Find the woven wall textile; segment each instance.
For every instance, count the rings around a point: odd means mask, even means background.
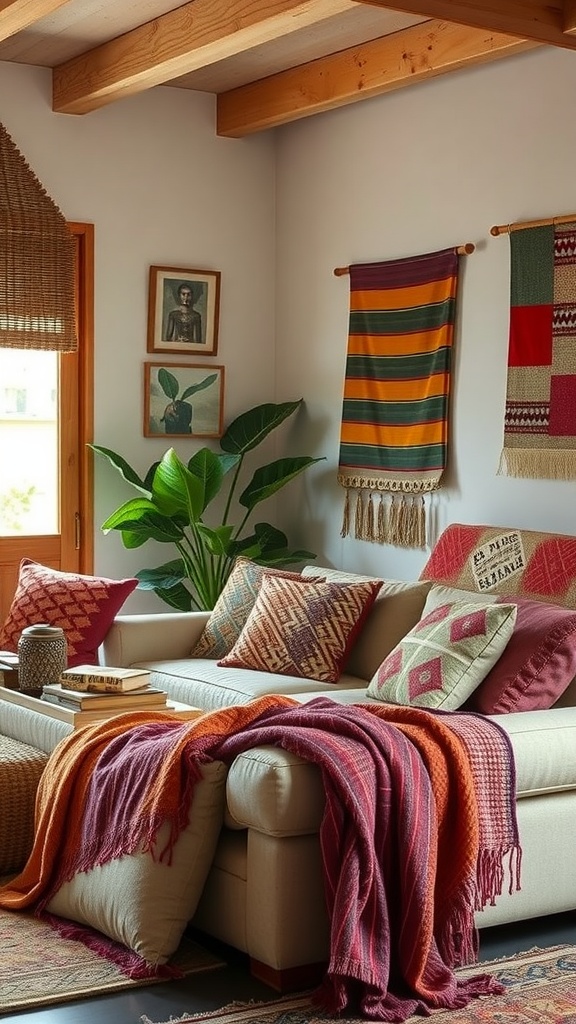
[[[510,316],[504,442],[498,473],[518,477],[567,479],[576,479],[576,223],[551,224],[510,232]]]
[[[75,242],[64,217],[21,155],[4,126],[0,124],[0,347],[64,351],[76,351],[77,337],[75,314]]]
[[[455,248],[405,259],[350,266],[350,300],[349,331],[339,456],[338,481],[346,490],[342,537],[352,531],[357,538],[408,547],[422,547],[426,544],[425,493],[437,489],[446,464],[448,432],[448,412],[459,256]]]

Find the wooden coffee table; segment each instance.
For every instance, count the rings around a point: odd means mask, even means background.
[[[121,712],[114,709],[105,709],[99,712],[95,711],[76,711],[56,705],[19,691],[0,686],[0,699],[11,704],[23,707],[41,715],[50,717],[70,725],[75,729],[94,722],[107,720],[121,713],[126,713],[126,708]],[[192,720],[198,718],[204,713],[201,709],[179,702],[168,700],[166,706],[146,710],[152,710],[161,714],[174,715],[183,720]],[[135,712],[142,709],[135,708]]]

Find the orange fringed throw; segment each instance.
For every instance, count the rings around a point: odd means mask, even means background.
[[[172,823],[171,845],[175,842],[188,807],[183,790],[186,785],[193,785],[194,779],[185,782],[182,776],[182,753],[192,738],[226,736],[247,725],[266,709],[292,706],[294,702],[291,698],[267,696],[248,705],[229,708],[207,714],[185,724],[164,714],[138,712],[126,714],[73,732],[56,747],[42,776],[37,796],[34,848],[22,872],[0,891],[0,906],[6,909],[19,910],[46,903],[62,882],[72,876],[82,842],[82,825],[89,787],[97,763],[111,742],[134,727],[152,723],[164,723],[164,731],[172,733],[174,738],[166,748],[161,765],[143,787],[132,810],[129,832],[124,835],[119,848],[106,859],[133,852],[145,838],[149,850],[162,823],[168,821]]]

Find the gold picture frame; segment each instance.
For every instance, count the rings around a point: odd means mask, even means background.
[[[144,408],[143,431],[145,437],[193,437],[220,438],[223,433],[224,366],[189,364],[174,364],[158,362],[144,362]]]
[[[149,272],[147,351],[151,353],[159,352],[213,356],[217,353],[219,323],[220,286],[221,273],[217,271],[155,266],[151,266]]]

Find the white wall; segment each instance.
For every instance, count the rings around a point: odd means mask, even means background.
[[[141,473],[168,448],[166,441],[143,438],[143,362],[160,358],[146,353],[148,268],[152,265],[221,270],[220,343],[216,358],[159,357],[175,362],[225,365],[225,423],[257,402],[274,400],[274,269],[275,247],[274,202],[274,136],[270,134],[237,141],[215,136],[215,98],[210,95],[162,87],[80,118],[51,112],[51,75],[47,70],[0,63],[1,120],[44,186],[67,218],[95,224],[95,441],[121,452]],[[174,557],[174,548],[149,546],[130,553],[123,548],[118,534],[102,535],[99,526],[106,516],[125,498],[135,496],[108,465],[97,461],[95,468],[95,571],[116,578]],[[137,592],[125,607],[131,612],[159,606],[154,595]],[[187,458],[201,443],[178,441],[174,446]]]
[[[502,442],[506,376],[509,286],[509,236],[490,237],[491,225],[570,213],[576,210],[576,123],[571,113],[576,87],[576,53],[557,49],[544,49],[479,68],[468,70],[287,126],[277,132],[277,365],[278,399],[299,392],[307,399],[307,415],[297,430],[301,453],[324,454],[327,458],[282,505],[285,520],[300,525],[300,541],[318,552],[318,561],[361,571],[377,571],[399,578],[411,578],[420,571],[429,551],[413,551],[340,538],[343,492],[336,482],[340,418],[347,335],[349,278],[332,276],[334,266],[404,257],[472,241],[477,252],[463,259],[460,295],[460,322],[454,355],[453,402],[449,464],[442,489],[432,499],[432,541],[449,522],[470,522],[575,533],[575,483],[522,480],[496,475]]]
[[[119,450],[141,470],[162,454],[166,443],[142,436],[142,371],[146,353],[147,274],[150,264],[220,269],[223,275],[218,356],[200,362],[226,365],[225,421],[259,401],[305,398],[307,408],[285,427],[291,453],[325,455],[325,460],[284,492],[278,507],[291,541],[317,551],[319,561],[408,579],[418,573],[428,554],[340,538],[343,493],[335,482],[348,314],[348,277],[333,277],[334,266],[422,253],[471,240],[478,249],[463,261],[453,384],[452,438],[446,484],[433,499],[432,538],[451,521],[515,525],[574,533],[575,484],[511,479],[496,474],[502,440],[507,354],[509,248],[507,237],[491,238],[490,225],[575,211],[576,126],[571,109],[576,86],[576,56],[567,50],[542,50],[463,72],[242,140],[218,139],[213,96],[162,87],[82,117],[53,114],[49,71],[0,63],[1,120],[67,218],[95,223],[96,441]],[[118,577],[172,556],[167,548],[126,552],[115,534],[103,538],[98,524],[130,492],[107,466],[97,462],[95,511],[96,571]],[[126,607],[132,611],[158,606],[153,596],[137,593]],[[191,442],[176,445],[185,455]]]

